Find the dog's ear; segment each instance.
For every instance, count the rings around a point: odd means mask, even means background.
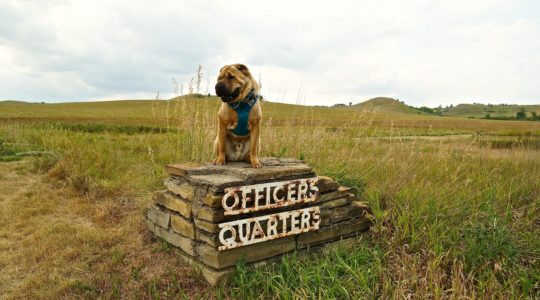
[[[250,76],[250,73],[248,67],[243,64],[235,64],[235,68],[239,71],[243,73],[244,75],[249,76]]]

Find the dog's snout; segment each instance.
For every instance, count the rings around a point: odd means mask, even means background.
[[[215,87],[216,95],[219,96],[226,96],[227,92],[227,90],[224,82],[222,81],[221,81],[217,83]]]

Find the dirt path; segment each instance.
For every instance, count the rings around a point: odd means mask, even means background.
[[[382,140],[422,140],[435,141],[454,140],[467,139],[472,137],[472,134],[454,134],[452,135],[431,136],[423,135],[415,135],[393,136],[382,136],[355,138],[353,139],[356,140],[371,139],[371,140],[375,139]]]
[[[144,199],[126,199],[90,200],[82,198],[69,188],[62,187],[61,183],[49,180],[46,175],[32,173],[30,161],[0,163],[0,299],[23,298],[47,298],[51,299],[80,297],[89,298],[103,297],[140,298],[173,298],[185,295],[190,297],[204,293],[208,286],[181,261],[172,248],[153,239],[142,224],[142,215],[145,206]]]

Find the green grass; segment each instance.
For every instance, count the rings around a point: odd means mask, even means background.
[[[450,108],[442,108],[442,116],[466,117],[483,118],[488,114],[493,118],[502,117],[515,117],[517,112],[521,111],[524,108],[526,112],[529,117],[531,112],[535,112],[540,113],[540,105],[497,105],[475,104],[460,104]]]
[[[162,188],[164,164],[185,161],[208,161],[212,160],[211,145],[215,136],[217,100],[202,98],[167,101],[130,101],[69,104],[42,104],[0,103],[0,138],[9,151],[52,151],[55,155],[28,158],[54,186],[66,187],[89,203],[85,209],[73,212],[77,216],[96,206],[95,215],[83,224],[115,224],[115,234],[122,236],[111,241],[107,232],[96,231],[95,235],[107,242],[99,245],[106,251],[97,258],[83,249],[84,242],[76,244],[82,254],[79,258],[62,261],[67,266],[77,265],[86,275],[55,273],[49,274],[71,281],[71,287],[59,289],[39,281],[31,287],[47,295],[133,297],[137,296],[170,298],[199,295],[223,298],[405,298],[540,298],[540,156],[536,140],[540,130],[539,122],[480,120],[387,112],[298,106],[264,102],[263,154],[303,158],[322,175],[328,175],[353,188],[373,209],[374,223],[369,233],[353,241],[322,250],[313,249],[307,254],[286,255],[279,263],[256,269],[240,265],[236,275],[228,285],[200,293],[201,284],[195,284],[195,293],[182,282],[193,276],[177,278],[166,272],[161,280],[146,269],[170,270],[162,256],[174,257],[174,250],[156,241],[145,240],[141,214],[150,201],[149,192]],[[77,232],[64,232],[67,240]],[[142,252],[146,253],[144,262],[139,261]],[[123,210],[129,217],[116,215]],[[78,260],[91,261],[81,266]],[[21,289],[15,295],[26,295]]]
[[[22,157],[17,155],[16,154],[16,149],[14,149],[13,145],[10,145],[6,144],[4,140],[0,138],[0,162],[4,162],[17,161],[22,159]]]
[[[370,111],[382,113],[387,113],[410,114],[416,114],[427,115],[427,113],[420,110],[420,109],[407,105],[403,102],[392,98],[382,97],[378,97],[351,106],[350,109],[360,110],[365,111]]]
[[[383,257],[383,253],[375,246],[359,240],[353,245],[345,245],[315,252],[310,255],[303,255],[293,254],[283,257],[279,263],[255,270],[242,264],[238,265],[235,276],[229,286],[223,287],[218,291],[218,295],[229,295],[236,299],[246,299],[259,295],[263,298],[270,297],[280,299],[291,299],[295,298],[312,299],[316,298],[333,299],[347,299],[374,298],[378,296],[377,286],[380,279],[379,274],[380,261]]]

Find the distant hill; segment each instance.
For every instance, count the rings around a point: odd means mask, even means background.
[[[29,102],[13,100],[0,100],[0,104],[5,105],[17,105],[30,104]]]
[[[524,109],[527,114],[528,115],[533,112],[540,114],[540,105],[532,105],[500,104],[496,105],[486,104],[460,104],[453,107],[442,108],[440,113],[444,116],[462,117],[477,118],[485,118],[488,113],[491,118],[506,117],[514,117],[519,112]]]
[[[366,101],[353,105],[347,108],[358,110],[374,112],[396,113],[417,114],[428,114],[430,113],[421,109],[406,105],[405,103],[400,101],[396,99],[385,97],[377,97]]]
[[[0,123],[7,119],[18,119],[39,122],[43,120],[78,123],[95,122],[121,124],[130,124],[153,125],[164,121],[170,121],[184,117],[193,117],[195,112],[215,116],[222,102],[218,97],[201,97],[197,95],[190,95],[166,100],[127,100],[55,103],[32,103],[20,101],[0,101]],[[265,101],[261,103],[264,108],[264,115],[266,120],[271,120],[272,124],[288,124],[295,121],[300,115],[304,118],[320,118],[320,120],[335,122],[356,118],[356,114],[349,110],[333,109],[326,107],[308,107],[301,105]],[[315,119],[309,119],[313,122],[319,124]]]

